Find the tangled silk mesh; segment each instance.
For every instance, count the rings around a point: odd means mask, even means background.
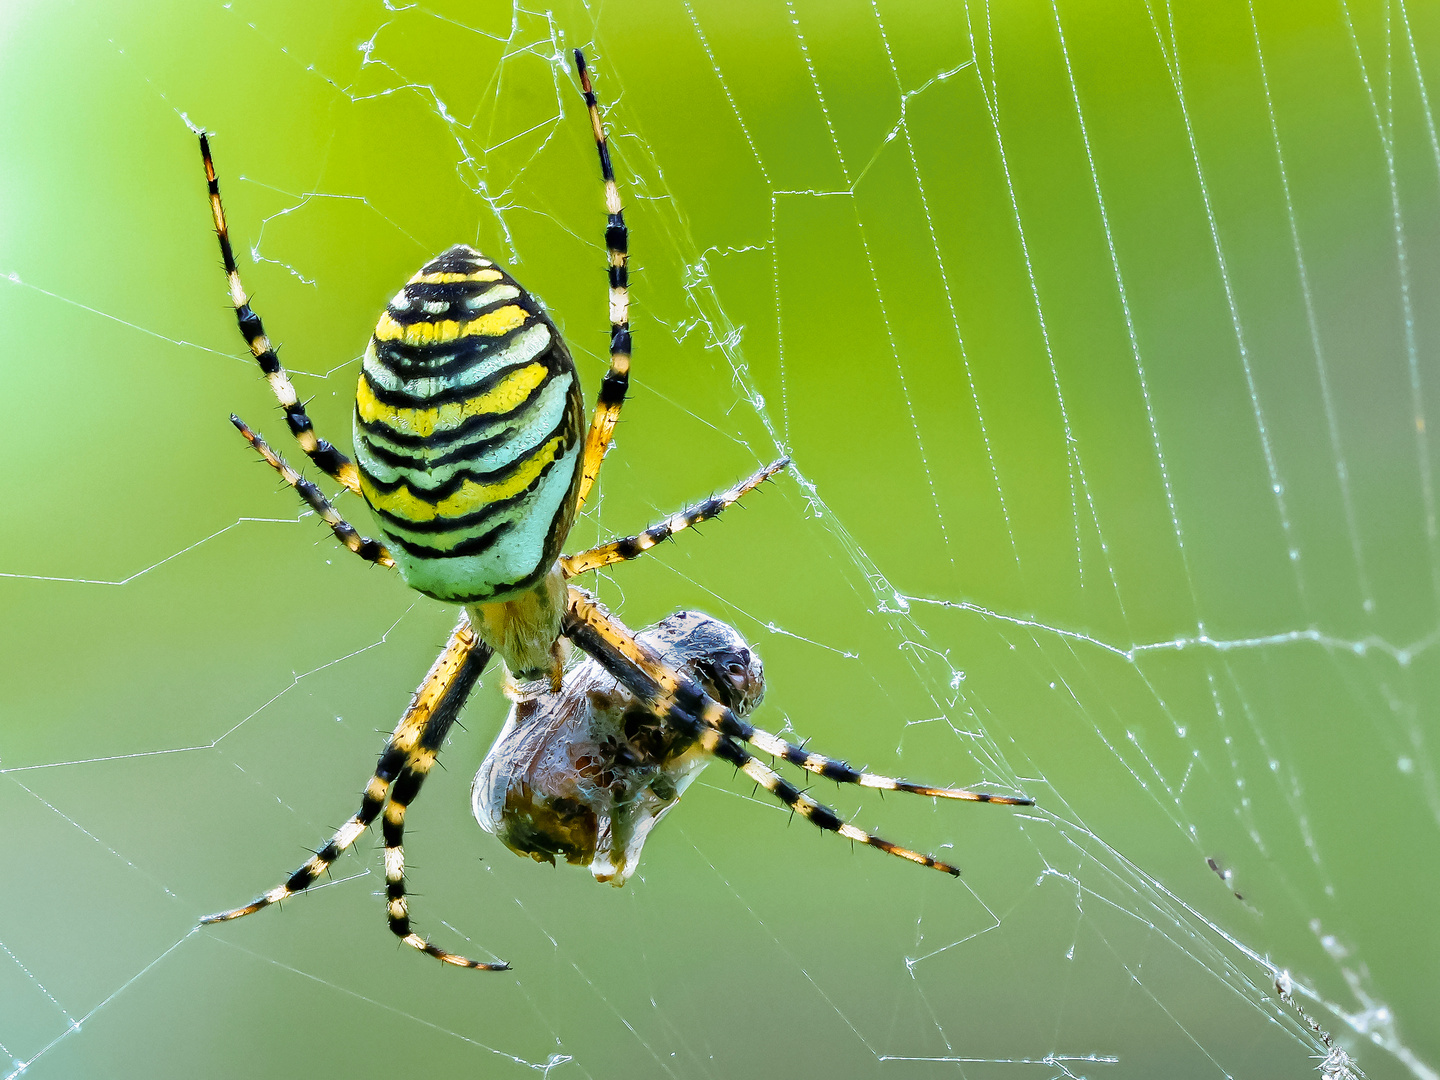
[[[627,531],[784,451],[796,469],[751,510],[600,582],[601,596],[634,626],[694,602],[741,628],[773,673],[766,718],[884,771],[1034,796],[1033,810],[864,803],[863,822],[894,840],[951,849],[966,875],[956,886],[861,851],[845,860],[715,768],[665,827],[680,854],[648,853],[632,897],[616,900],[484,848],[459,794],[500,708],[482,705],[416,812],[417,924],[518,968],[477,990],[406,956],[331,968],[336,951],[385,941],[371,850],[340,863],[327,898],[201,933],[192,919],[268,887],[346,812],[387,725],[447,617],[392,588],[377,616],[297,659],[213,661],[216,701],[200,715],[47,753],[26,743],[3,756],[11,893],[0,920],[0,1047],[18,1076],[151,1046],[147,998],[214,994],[215,980],[277,981],[337,1016],[317,1055],[384,1027],[403,1045],[441,1043],[463,1066],[598,1074],[734,1075],[744,1061],[823,1060],[847,1074],[1002,1076],[1436,1076],[1434,922],[1415,863],[1435,864],[1440,795],[1430,742],[1440,561],[1426,395],[1432,393],[1439,145],[1429,96],[1440,26],[1405,3],[1340,4],[1304,27],[1260,0],[1192,10],[1152,0],[1099,16],[1060,0],[1004,11],[976,0],[922,17],[880,0],[844,12],[791,0],[746,17],[683,0],[660,13],[514,8],[490,19],[413,5],[363,10],[348,69],[277,11],[217,10],[214,34],[328,101],[313,144],[344,162],[345,139],[414,163],[348,187],[342,162],[316,191],[293,191],[241,155],[241,111],[229,113],[216,150],[246,280],[282,340],[346,288],[320,241],[342,227],[419,259],[453,240],[478,243],[548,301],[572,343],[591,394],[603,365],[598,179],[567,50],[590,52],[634,231],[637,386],[581,540]],[[344,562],[280,494],[124,573],[3,566],[27,603],[73,605],[77,589],[131,596],[217,550],[208,572],[240,578],[226,615],[263,627],[259,597],[291,589],[287,618],[341,603],[308,576]],[[165,308],[108,309],[78,271],[44,280],[9,264],[8,311],[93,323],[132,347],[175,349],[181,370],[240,352],[212,305],[203,337]],[[100,18],[99,35],[154,116],[209,125],[182,77]],[[286,354],[330,435],[343,433],[354,362],[335,344]],[[267,1025],[262,991],[194,1022],[225,1046]],[[618,966],[566,912],[619,903]],[[272,492],[252,470],[192,497],[252,508]],[[262,386],[221,362],[223,397],[259,417]],[[785,1019],[745,1011],[748,979],[795,999]],[[364,669],[383,671],[383,697],[345,686]],[[1305,100],[1314,79],[1344,107],[1327,113]],[[374,194],[380,183],[424,188],[406,203]],[[153,689],[119,677],[112,692],[147,703]],[[1369,942],[1398,921],[1412,946]],[[204,231],[197,183],[183,231]],[[469,877],[444,876],[458,847]],[[144,814],[118,808],[158,789]],[[1354,184],[1325,183],[1355,161]]]

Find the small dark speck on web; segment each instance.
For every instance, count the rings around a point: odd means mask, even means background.
[[[1209,867],[1231,890],[1236,899],[1243,902],[1244,898],[1239,892],[1234,890],[1231,884],[1233,874],[1228,870],[1222,869],[1213,857],[1207,857],[1206,862]]]

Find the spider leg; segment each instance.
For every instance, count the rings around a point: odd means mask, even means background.
[[[731,489],[681,511],[637,535],[612,541],[583,552],[560,558],[562,569],[567,578],[619,562],[632,560],[676,533],[714,518],[790,463],[789,457],[783,457],[761,469]]]
[[[844,821],[832,808],[820,803],[755,758],[740,743],[742,729],[750,727],[711,699],[691,681],[667,668],[654,654],[584,592],[571,586],[563,632],[638,697],[641,703],[663,721],[695,737],[703,750],[735,766],[787,806],[818,827],[907,860],[957,876],[960,870],[927,854],[911,850],[864,831]],[[729,718],[719,724],[710,724],[703,715],[707,703],[713,705]]]
[[[832,808],[818,802],[747,752],[735,739],[720,735],[710,728],[703,726],[702,746],[708,737],[714,744],[708,751],[737,767],[784,804],[818,827],[917,864],[933,868],[954,876],[960,876],[959,869],[930,855],[900,846],[845,822]],[[666,720],[673,719],[673,714],[666,714]]]
[[[628,288],[628,233],[603,125],[583,54],[576,48],[574,57],[598,152],[604,184],[607,224],[605,235],[608,257],[610,340],[610,364],[602,382],[591,426],[586,437],[576,504],[577,514],[597,477],[611,440],[628,387],[631,345]]]
[[[290,430],[302,448],[318,468],[354,493],[360,491],[358,473],[352,461],[330,443],[316,435],[314,427],[264,330],[261,320],[251,307],[241,281],[229,238],[218,182],[206,135],[203,131],[198,137],[208,183],[210,205],[229,286],[230,299],[235,309],[239,327],[286,416]]]
[[[508,962],[484,963],[441,949],[413,931],[411,924],[406,890],[403,839],[406,812],[435,762],[448,729],[458,710],[458,704],[443,723],[432,723],[425,727],[391,787],[382,822],[388,922],[392,932],[406,944],[449,965],[480,970],[509,970]],[[484,663],[471,665],[465,676],[472,687]],[[459,691],[461,699],[470,692],[467,685]]]
[[[815,753],[752,725],[709,696],[696,682],[668,668],[661,660],[633,638],[629,631],[587,594],[571,586],[564,634],[597,660],[663,719],[671,704],[721,735],[753,744],[759,750],[835,782],[941,798],[1012,805],[1033,805],[1033,800],[1024,797],[1002,796],[960,788],[936,787],[859,770],[839,760]],[[594,651],[603,645],[608,655]]]
[[[252,430],[237,416],[232,413],[230,420],[251,445],[325,522],[344,546],[361,558],[381,566],[393,568],[395,564],[393,558],[383,544],[361,534],[340,515],[316,485],[296,472],[267,444],[263,438]]]
[[[787,741],[767,731],[742,723],[742,727],[749,728],[749,736],[742,736],[753,745],[766,753],[789,762],[826,779],[884,791],[888,790],[954,800],[1021,806],[1033,806],[1035,801],[1027,797],[996,795],[964,788],[934,787],[899,778],[894,778],[855,768],[843,761],[808,751],[804,747]],[[724,707],[712,701],[701,715],[708,721],[723,722],[718,711]]]
[[[491,650],[480,641],[463,615],[448,643],[413,696],[412,701],[391,736],[362,797],[360,810],[336,832],[327,844],[283,883],[243,907],[202,917],[201,924],[227,921],[246,916],[309,889],[380,815],[388,800],[401,799],[399,817],[403,827],[404,807],[413,800],[425,772],[431,767],[447,733],[491,657]],[[451,964],[488,970],[506,970],[507,963],[480,963],[437,949],[411,930],[404,893],[403,858],[391,859],[389,813],[387,808],[386,834],[387,914],[391,930],[407,944]]]

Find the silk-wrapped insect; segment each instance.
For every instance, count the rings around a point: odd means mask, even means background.
[[[540,686],[520,697],[472,783],[472,807],[477,821],[515,853],[553,864],[557,858],[589,867],[596,880],[622,886],[635,871],[646,839],[712,758],[693,734],[659,719],[595,660],[588,658],[566,672],[559,693]],[[735,628],[697,611],[680,611],[635,635],[668,666],[699,682],[709,695],[743,718],[759,706],[764,694],[763,663]]]

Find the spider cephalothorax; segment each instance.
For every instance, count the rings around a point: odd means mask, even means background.
[[[389,739],[356,812],[319,851],[285,881],[246,906],[206,917],[205,923],[238,918],[306,890],[383,813],[388,925],[405,943],[448,964],[494,970],[505,963],[478,963],[434,946],[411,929],[404,873],[403,822],[456,717],[492,655],[498,653],[517,678],[544,677],[538,694],[560,695],[565,642],[581,648],[659,722],[649,736],[687,741],[687,751],[726,760],[811,823],[863,844],[954,875],[956,868],[854,827],[758,760],[744,744],[835,781],[946,798],[1026,804],[1027,799],[927,786],[864,772],[776,737],[741,718],[743,702],[711,670],[676,668],[568,580],[579,574],[637,557],[675,533],[716,516],[790,463],[783,457],[732,488],[636,534],[569,557],[558,554],[599,472],[627,391],[630,360],[626,227],[601,119],[582,54],[574,55],[605,185],[611,359],[582,445],[583,400],[570,355],[541,305],[495,263],[469,247],[454,246],[420,268],[380,316],[363,361],[355,412],[356,464],[317,434],[244,291],[233,254],[207,137],[200,136],[213,219],[240,329],[280,403],[292,433],[315,465],[347,490],[365,495],[389,546],[359,535],[313,484],[296,473],[236,416],[231,421],[355,554],[383,566],[399,568],[407,583],[430,596],[464,605],[459,623]]]

